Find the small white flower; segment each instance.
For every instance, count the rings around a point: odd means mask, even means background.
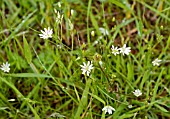
[[[54,117],[65,118],[65,116],[55,112],[53,113],[48,117]]]
[[[99,30],[103,35],[109,35],[109,33],[107,29],[100,27]]]
[[[47,30],[47,28],[44,28],[44,32],[43,30],[41,30],[42,34],[39,34],[40,38],[46,39],[51,38],[52,38],[53,30],[52,28],[51,30],[49,26]]]
[[[87,65],[84,61],[83,64],[84,65],[80,65],[82,68],[81,67],[82,73],[83,74],[85,75],[86,73],[88,77],[90,73],[93,68],[94,68],[92,62],[88,61]]]
[[[99,36],[98,40],[101,40],[103,37],[104,36]]]
[[[138,89],[134,91],[133,94],[137,97],[141,96],[142,94],[142,92]]]
[[[111,114],[113,113],[111,112],[116,110],[112,107],[110,106],[106,106],[101,110],[106,112],[105,113],[106,115],[107,111],[110,115]]]
[[[116,46],[115,48],[112,44],[111,51],[112,49],[112,55],[113,53],[116,57],[117,54],[119,54],[119,50]]]
[[[130,51],[131,52],[130,48],[131,50],[131,47],[126,47],[126,44],[124,44],[122,48],[119,48],[121,54],[122,52],[123,56],[124,54],[129,55]]]
[[[128,105],[128,108],[132,108],[132,105]]]
[[[57,44],[56,47],[60,49],[63,47],[61,44]]]
[[[5,72],[9,72],[10,70],[9,66],[11,65],[7,62],[5,63],[7,64],[3,63],[3,66],[2,64],[0,69],[4,71]]]
[[[94,43],[94,45],[97,45],[99,42],[97,39]]]
[[[159,66],[161,61],[163,60],[159,60],[157,57],[154,61],[152,61],[153,66]]]

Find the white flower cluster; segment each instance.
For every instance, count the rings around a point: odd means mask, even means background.
[[[44,28],[44,30],[45,31],[41,30],[42,34],[39,34],[40,38],[46,39],[51,38],[52,38],[53,30],[53,28],[52,30],[49,26],[48,28]]]
[[[122,53],[120,54],[126,55],[124,54],[128,55],[129,55],[129,54],[131,51],[131,47],[126,47],[126,44],[124,44],[123,47],[120,48],[116,47],[115,48],[112,44],[111,51],[112,49],[112,55],[113,53],[116,57],[116,55]]]
[[[105,35],[109,35],[109,33],[107,29],[100,27],[99,30],[101,33],[102,34],[105,36]]]
[[[111,106],[106,106],[101,110],[105,112],[106,115],[107,111],[110,115],[111,114],[113,113],[111,112],[116,110]]]
[[[132,93],[137,97],[138,97],[142,95],[142,92],[138,89],[137,89]]]
[[[154,61],[152,61],[153,66],[159,66],[161,61],[163,60],[159,60],[157,57]]]
[[[9,72],[10,70],[10,64],[7,62],[2,64],[0,69],[5,72]]]
[[[88,61],[87,64],[84,62],[83,61],[83,65],[80,65],[82,68],[81,67],[82,73],[83,74],[85,75],[86,73],[88,77],[89,76],[92,69],[94,68],[92,62]]]

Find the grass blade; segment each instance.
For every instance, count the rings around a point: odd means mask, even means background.
[[[17,73],[13,74],[6,74],[7,76],[16,77],[33,77],[46,78],[53,78],[51,76],[44,74],[30,73]]]
[[[81,100],[79,103],[79,105],[76,113],[74,118],[77,119],[79,119],[81,114],[86,107],[88,98],[89,89],[91,85],[92,80],[90,79],[88,79],[86,85],[85,89],[84,90],[82,95]]]
[[[21,94],[23,93],[19,93],[21,92],[12,84],[6,80],[4,78],[0,77],[1,80],[7,85],[11,88],[13,89],[16,94],[17,95],[21,97],[22,99],[26,98]],[[27,103],[28,105],[35,116],[35,119],[40,119],[40,118],[37,113],[28,101]]]
[[[24,54],[26,59],[29,64],[32,62],[32,56],[30,48],[28,43],[25,37],[26,36],[23,36],[24,48]]]

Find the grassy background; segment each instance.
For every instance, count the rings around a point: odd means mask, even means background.
[[[0,72],[0,118],[4,119],[8,118],[21,119],[33,118],[38,119],[47,118],[56,118],[79,119],[79,118],[92,119],[104,118],[113,119],[135,118],[140,119],[156,119],[160,118],[165,119],[170,118],[170,71],[169,67],[170,57],[170,39],[169,35],[170,29],[170,2],[167,0],[153,0],[149,1],[131,0],[91,0],[87,1],[83,0],[62,0],[61,8],[58,7],[56,0],[0,0],[0,64],[7,61],[11,64],[10,69],[10,73],[6,73]],[[132,50],[130,56],[115,55],[111,54],[110,45],[122,47],[125,42]],[[86,77],[81,74],[81,64],[88,61],[93,61],[95,69],[91,73],[91,77]],[[40,30],[50,27],[54,30],[53,39],[44,40],[39,38]],[[110,105],[117,110],[112,115],[104,114],[101,109],[106,105]],[[54,8],[64,15],[62,25],[58,25],[55,21],[57,14],[54,13]],[[101,34],[99,30],[100,27],[106,28],[109,32],[109,36],[104,36],[100,39]],[[138,88],[143,92],[142,96],[137,98],[131,93]],[[153,66],[152,61],[157,58],[163,60],[160,66]],[[70,31],[68,27],[68,17],[74,25],[74,30]],[[95,31],[95,36],[90,35],[91,31]],[[102,67],[98,64],[101,59],[103,63]],[[75,12],[72,16],[70,12],[72,8]],[[132,105],[132,108],[128,108],[128,105]],[[15,99],[15,101],[10,101],[10,99]],[[56,115],[54,117],[50,114]]]

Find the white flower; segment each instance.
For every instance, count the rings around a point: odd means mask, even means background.
[[[94,45],[97,45],[99,42],[97,39],[94,43]]]
[[[104,36],[99,36],[98,40],[99,39],[100,41],[103,37]]]
[[[142,94],[142,92],[138,89],[134,91],[133,94],[137,97],[141,96]]]
[[[52,38],[53,30],[52,28],[51,30],[49,26],[47,30],[47,28],[44,28],[44,32],[43,30],[41,30],[42,34],[39,34],[40,38],[46,39],[51,38]]]
[[[113,53],[116,57],[117,54],[119,54],[119,50],[116,46],[115,48],[112,44],[111,51],[112,49],[112,55]]]
[[[154,61],[152,61],[153,66],[159,66],[161,61],[163,60],[159,60],[157,57]]]
[[[109,35],[109,33],[107,29],[100,27],[99,30],[103,35]]]
[[[110,115],[111,114],[113,113],[111,112],[116,110],[112,107],[110,106],[106,106],[101,110],[106,112],[105,113],[106,115],[107,111]]]
[[[131,50],[131,47],[126,47],[126,44],[124,44],[122,48],[119,48],[121,54],[122,52],[123,56],[124,54],[129,55],[130,51],[131,52],[130,48]]]
[[[5,72],[9,72],[10,70],[9,66],[11,65],[7,62],[5,63],[7,64],[3,63],[3,66],[2,64],[0,69],[4,71]]]
[[[128,108],[132,108],[132,105],[128,105]]]
[[[90,73],[93,68],[94,68],[92,62],[88,61],[87,65],[84,61],[83,64],[84,65],[80,65],[82,68],[81,67],[82,73],[83,74],[85,75],[86,73],[88,77]]]
[[[48,117],[54,117],[65,118],[65,116],[55,112],[53,113]]]
[[[60,49],[63,47],[61,44],[57,44],[56,47]]]

